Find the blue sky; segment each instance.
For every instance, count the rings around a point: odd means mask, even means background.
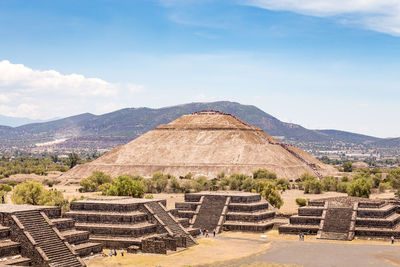
[[[339,0],[260,0],[216,1],[210,0],[120,1],[116,0],[102,1],[89,0],[71,1],[40,1],[0,0],[0,114],[4,115],[42,119],[72,115],[87,112],[98,114],[125,107],[160,107],[191,102],[226,100],[255,105],[283,121],[301,124],[308,128],[345,130],[383,137],[400,136],[399,108],[400,89],[400,3],[388,0],[349,1]]]

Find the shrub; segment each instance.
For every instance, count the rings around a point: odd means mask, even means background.
[[[379,192],[384,192],[389,189],[391,189],[391,184],[387,182],[385,183],[383,183],[383,182],[379,184],[378,188]]]
[[[276,183],[278,189],[285,191],[286,189],[290,189],[290,183],[288,179],[284,178],[279,178]]]
[[[369,198],[369,196],[371,192],[372,182],[366,178],[360,178],[356,179],[353,179],[349,184],[347,190],[347,194],[350,196],[360,197]]]
[[[142,198],[144,195],[145,188],[144,187],[142,181],[136,180],[134,180],[128,176],[119,176],[112,184],[110,188],[107,191],[107,195],[118,196],[131,196],[137,198]]]
[[[186,193],[190,193],[191,189],[193,188],[192,183],[192,182],[188,180],[189,181],[185,181],[182,186],[183,192]]]
[[[283,204],[283,200],[278,192],[273,185],[273,184],[268,183],[270,184],[266,184],[261,194],[272,206],[279,209]]]
[[[347,189],[349,184],[348,182],[339,182],[337,186],[337,190],[338,192],[347,193]]]
[[[111,188],[112,184],[113,183],[105,183],[101,185],[98,188],[98,190],[102,192],[102,195],[107,195],[107,191]]]
[[[145,199],[153,199],[154,198],[152,194],[146,194],[145,197]]]
[[[175,193],[181,192],[182,190],[178,180],[176,180],[178,179],[174,177],[172,178],[171,178],[169,182],[171,190]]]
[[[348,176],[344,176],[341,178],[341,182],[348,182],[349,180]]]
[[[256,179],[264,179],[275,180],[277,179],[277,175],[276,174],[265,169],[259,169],[254,172],[253,173],[253,178]]]
[[[307,202],[307,200],[302,198],[297,198],[296,200],[296,204],[301,207],[306,206]]]
[[[12,195],[12,199],[15,204],[19,204],[42,205],[52,205],[61,206],[66,204],[67,202],[63,197],[62,192],[55,190],[46,190],[41,183],[37,182],[29,181],[31,182],[22,183],[16,186]]]
[[[337,191],[338,179],[334,177],[330,176],[326,177],[321,178],[322,188],[324,191]]]
[[[315,178],[311,180],[307,180],[303,182],[304,188],[304,193],[321,194],[323,190],[322,184],[322,182]]]
[[[98,191],[98,187],[103,184],[108,183],[112,183],[112,180],[110,176],[105,174],[102,172],[98,171],[94,171],[91,176],[88,177],[81,180],[80,185],[81,185],[80,192],[93,192]]]
[[[346,161],[348,162],[344,162],[342,165],[343,171],[346,172],[351,172],[353,171],[352,162],[350,161]]]

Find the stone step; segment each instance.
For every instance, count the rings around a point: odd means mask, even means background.
[[[322,216],[305,216],[293,215],[295,216],[291,216],[289,220],[290,222],[290,224],[294,224],[309,225],[319,225],[322,219]]]
[[[396,212],[396,206],[395,206],[391,204],[387,204],[381,208],[358,208],[357,213],[357,217],[362,218],[385,218]]]
[[[230,203],[228,207],[228,212],[236,211],[239,212],[252,212],[262,210],[268,210],[269,206],[267,202],[265,201],[257,201],[259,202],[243,203]]]
[[[297,234],[301,233],[310,234],[317,234],[317,233],[319,229],[319,225],[306,225],[292,224],[288,224],[286,225],[280,225],[278,229],[280,234]]]
[[[80,257],[84,257],[93,254],[102,252],[103,246],[101,243],[85,242],[87,243],[83,243],[76,245],[72,246],[74,250],[74,251],[78,253]]]
[[[235,221],[244,221],[255,222],[264,220],[274,218],[276,212],[267,210],[260,210],[262,211],[246,212],[236,212],[238,211],[233,212],[231,211],[226,214],[226,220]]]
[[[73,219],[69,218],[59,218],[55,219],[51,219],[51,221],[56,228],[60,231],[68,230],[74,228],[75,222]]]
[[[20,247],[20,243],[9,240],[0,240],[0,258],[5,257],[21,254]]]
[[[370,218],[358,217],[356,220],[356,226],[363,227],[384,228],[394,228],[400,221],[400,214],[396,213],[394,213],[385,218]]]
[[[200,202],[176,202],[175,204],[175,208],[181,210],[192,210],[192,211],[196,210],[197,206],[201,204]]]
[[[178,217],[181,218],[185,218],[192,219],[193,217],[196,213],[195,211],[189,210],[178,210],[177,213]]]
[[[5,227],[1,225],[0,226],[0,239],[3,239],[8,237],[10,232],[10,228],[9,227]]]
[[[107,224],[85,223],[76,223],[76,229],[79,230],[88,231],[92,234],[99,235],[108,235],[129,236],[138,237],[147,234],[155,233],[157,229],[157,225],[147,222],[141,222],[143,223],[131,224]]]
[[[20,255],[14,255],[16,256],[6,258],[6,260],[2,261],[0,261],[0,265],[6,265],[23,266],[29,266],[31,263],[31,259],[23,257]]]
[[[84,222],[107,223],[113,223],[117,224],[122,223],[133,223],[142,222],[147,220],[147,214],[139,211],[122,212],[100,211],[87,211],[75,210],[66,213],[65,216],[73,219],[78,222]]]
[[[60,232],[63,237],[65,238],[68,243],[73,244],[78,244],[87,241],[89,238],[89,233],[88,231],[84,231],[73,229],[72,230],[68,230]]]
[[[298,210],[298,215],[301,216],[322,216],[322,215],[324,208],[325,207],[313,206],[308,206],[304,207],[299,207]]]
[[[116,249],[127,248],[132,245],[141,246],[141,241],[148,238],[155,237],[159,236],[159,234],[150,234],[146,235],[142,235],[144,236],[133,238],[135,237],[120,237],[112,236],[96,235],[92,235],[90,236],[90,240],[91,242],[100,243],[106,248],[111,249]]]
[[[223,224],[223,228],[224,230],[233,231],[243,231],[260,232],[264,232],[269,230],[273,228],[274,224],[275,223],[271,220],[266,220],[268,221],[251,222],[235,221],[227,221]]]
[[[348,233],[344,233],[328,232],[321,232],[320,236],[318,236],[318,239],[338,240],[349,240]]]

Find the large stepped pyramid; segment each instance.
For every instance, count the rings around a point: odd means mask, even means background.
[[[149,242],[153,241],[157,242],[166,240],[170,243],[175,241],[177,247],[183,246],[186,247],[197,244],[191,235],[165,208],[166,203],[165,200],[140,199],[127,197],[96,197],[71,203],[70,211],[65,214],[65,218],[70,218],[74,220],[76,229],[82,231],[90,233],[90,242],[101,243],[105,248],[116,249],[124,248],[130,250],[142,250],[144,243],[147,247]],[[186,240],[182,243],[182,239]],[[158,253],[156,250],[152,252]]]
[[[310,201],[307,206],[298,208],[298,215],[290,216],[290,223],[279,227],[280,234],[296,234],[303,233],[317,235],[318,238],[329,239],[352,240],[354,237],[359,238],[389,238],[393,236],[400,239],[400,202],[395,200],[373,200],[361,198],[349,197],[341,197],[337,198],[332,198]]]
[[[79,232],[74,227],[74,221],[67,219],[61,217],[61,209],[57,207],[18,205],[8,205],[4,204],[0,206],[0,244],[0,264],[12,265],[37,266],[86,266],[80,257],[91,255],[102,251],[102,245],[97,243],[91,243],[88,239],[89,236],[87,232]]]
[[[269,204],[262,198],[260,194],[228,191],[223,191],[219,192],[207,192],[191,193],[185,194],[185,202],[181,202],[175,203],[175,209],[171,211],[178,219],[189,221],[188,231],[198,231],[199,228],[211,232],[215,229],[217,233],[224,231],[240,231],[263,232],[271,229],[274,225],[273,220],[275,216],[275,212],[269,209]]]
[[[216,177],[218,173],[224,172],[228,175],[235,173],[252,174],[256,169],[265,168],[275,173],[280,177],[291,179],[296,179],[306,172],[319,177],[325,175],[334,175],[337,171],[331,166],[322,163],[307,153],[296,147],[281,143],[257,127],[251,125],[231,115],[216,111],[201,111],[189,115],[185,115],[165,125],[160,125],[153,130],[142,135],[126,145],[119,146],[92,162],[75,167],[64,174],[62,180],[68,183],[78,183],[81,179],[90,175],[96,170],[115,176],[124,174],[141,175],[149,178],[156,172],[169,173],[176,176],[183,176],[190,172],[196,176],[201,175],[211,178]]]

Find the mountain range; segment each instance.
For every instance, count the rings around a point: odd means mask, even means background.
[[[390,138],[386,139],[337,130],[316,130],[308,129],[296,124],[283,122],[254,106],[250,105],[244,105],[234,102],[221,101],[206,103],[192,103],[156,109],[146,108],[127,108],[100,115],[87,113],[47,122],[32,123],[16,127],[6,126],[0,126],[0,144],[3,148],[9,146],[28,146],[38,142],[44,142],[62,138],[74,140],[101,140],[101,137],[117,140],[115,144],[122,144],[137,137],[161,124],[166,124],[180,116],[202,110],[216,110],[231,114],[251,124],[259,127],[271,135],[280,137],[284,142],[301,143],[315,143],[330,144],[334,143],[361,144],[375,147],[400,147],[400,138]]]

